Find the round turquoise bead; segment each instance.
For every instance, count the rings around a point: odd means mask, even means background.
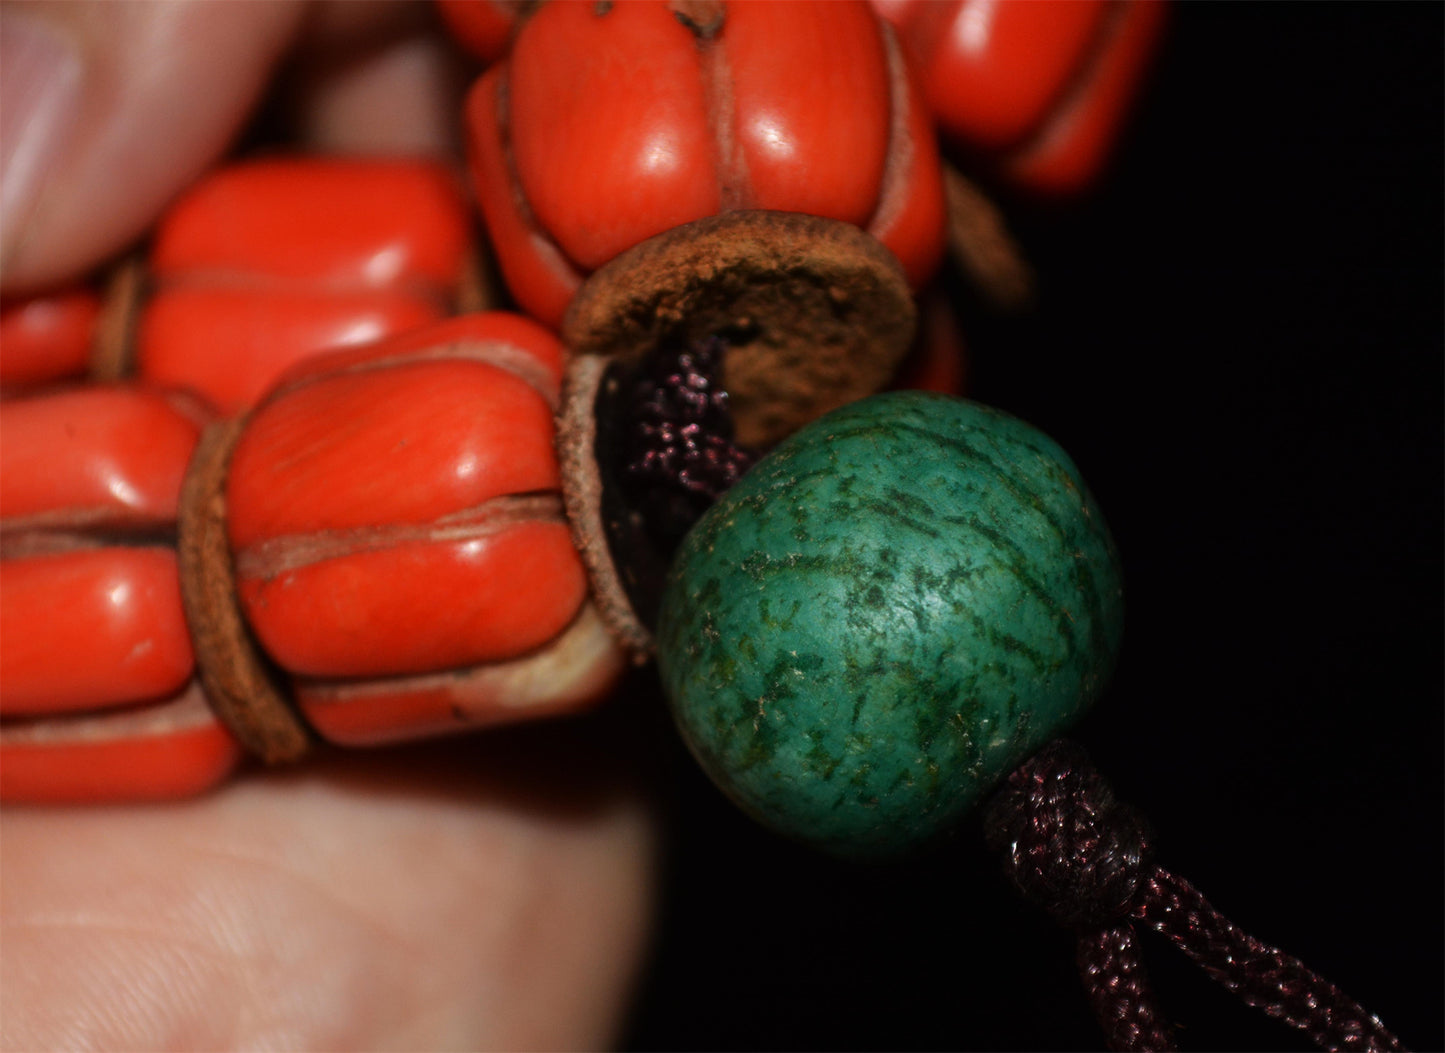
[[[1006,773],[1075,720],[1093,702],[1114,664],[1122,630],[1122,588],[1117,556],[1102,516],[1069,457],[1047,436],[1014,417],[971,402],[917,392],[876,396],[818,419],[773,450],[692,529],[673,564],[663,595],[657,636],[660,673],[682,736],[706,771],[746,812],[784,833],[844,856],[885,855],[918,845],[950,826]]]

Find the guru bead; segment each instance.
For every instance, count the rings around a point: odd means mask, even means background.
[[[1123,624],[1118,559],[1101,515],[1066,453],[1036,429],[999,411],[938,395],[906,391],[878,396],[827,415],[783,442],[703,517],[684,542],[665,586],[658,633],[658,664],[681,734],[706,771],[746,812],[786,834],[843,855],[881,855],[913,847],[946,829],[1001,777],[1082,713],[1098,694],[1114,663]]]

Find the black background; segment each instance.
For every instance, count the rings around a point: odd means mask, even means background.
[[[1129,612],[1125,647],[1113,686],[1076,733],[1124,799],[1144,807],[1156,827],[1160,862],[1192,881],[1243,929],[1296,955],[1365,1004],[1415,1049],[1441,1049],[1442,1040],[1442,475],[1442,8],[1439,4],[1176,5],[1164,51],[1108,184],[1078,207],[1037,212],[1012,202],[1008,212],[1041,278],[1040,307],[1024,320],[968,315],[974,397],[1030,419],[1069,449],[1107,514],[1124,558]],[[1089,1049],[1103,1044],[1074,972],[1072,938],[1015,897],[983,850],[976,822],[931,857],[893,866],[842,865],[787,843],[738,817],[673,745],[664,745],[673,824],[662,922],[625,1045],[639,1049]],[[1153,936],[1146,960],[1185,1049],[1310,1049],[1306,1039],[1238,1004]]]

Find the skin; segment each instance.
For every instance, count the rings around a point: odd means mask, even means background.
[[[326,755],[294,772],[250,772],[202,799],[155,806],[7,809],[0,816],[0,1049],[302,1048],[525,1049],[599,1048],[616,1041],[647,941],[658,834],[624,697],[594,715],[402,749]],[[0,235],[0,291],[11,295],[72,281],[134,243],[175,194],[228,149],[268,88],[278,92],[297,141],[329,152],[452,153],[460,94],[472,71],[439,33],[428,5],[402,3],[98,2],[0,5],[0,35],[26,19],[72,43],[85,68],[78,102],[38,195]]]

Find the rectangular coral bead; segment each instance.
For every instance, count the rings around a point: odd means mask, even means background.
[[[242,280],[260,276],[321,285],[385,290],[425,284],[437,294],[456,288],[469,229],[466,203],[457,179],[442,165],[421,161],[308,158],[255,161],[223,167],[198,183],[166,214],[157,233],[150,261],[156,274],[166,281],[185,276]]]
[[[194,659],[182,604],[174,551],[157,547],[110,547],[78,550],[0,561],[0,714],[10,716],[114,706],[173,694],[191,678]]]

